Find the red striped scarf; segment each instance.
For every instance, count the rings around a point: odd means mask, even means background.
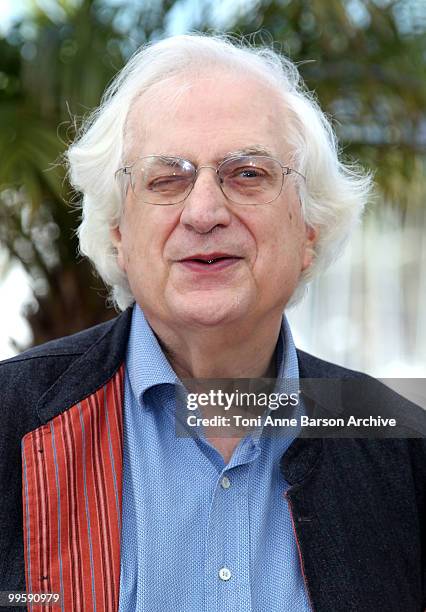
[[[25,435],[22,441],[24,540],[25,564],[27,592],[61,593],[61,609],[67,612],[78,612],[83,610],[118,611],[119,592],[122,476],[122,432],[123,366],[104,387],[37,429]],[[59,610],[57,606],[33,606],[28,609]]]

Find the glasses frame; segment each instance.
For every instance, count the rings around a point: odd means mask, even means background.
[[[189,190],[185,197],[176,202],[160,204],[156,202],[151,202],[146,200],[142,200],[145,204],[149,204],[155,206],[171,206],[183,203],[190,195],[195,185],[198,176],[199,170],[206,168],[214,170],[220,190],[227,200],[239,206],[260,206],[269,204],[278,199],[282,192],[284,181],[284,177],[292,174],[296,174],[306,181],[306,177],[295,169],[285,165],[279,160],[271,156],[266,155],[246,154],[241,154],[228,157],[220,162],[217,166],[203,165],[197,166],[191,161],[181,157],[161,155],[151,155],[143,156],[137,159],[131,164],[126,165],[118,169],[115,173],[116,180],[121,175],[129,177],[129,182],[133,192],[132,179],[132,168],[139,162],[145,159],[158,158],[180,161],[188,163],[195,169],[194,177]],[[224,164],[245,157],[250,157],[267,159],[277,163],[281,168],[282,173],[280,190],[274,198],[266,202],[255,204],[246,204],[238,202],[232,199],[223,191],[222,182],[220,178],[220,171]],[[127,195],[128,186],[123,194]]]

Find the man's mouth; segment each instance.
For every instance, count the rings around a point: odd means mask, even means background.
[[[235,255],[221,253],[212,253],[208,254],[196,254],[187,258],[180,260],[180,263],[184,264],[188,268],[194,270],[206,269],[217,270],[223,269],[233,264],[242,259],[243,258]]]
[[[183,261],[193,261],[209,265],[213,264],[219,261],[222,261],[228,259],[238,259],[233,257],[227,256],[222,256],[224,257],[219,257],[206,259],[196,258],[190,258]]]

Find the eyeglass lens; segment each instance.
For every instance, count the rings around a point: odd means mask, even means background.
[[[268,203],[277,198],[281,191],[283,182],[283,169],[278,161],[266,156],[242,156],[227,159],[218,166],[217,173],[220,187],[225,196],[234,203],[245,204],[261,204]],[[132,188],[137,199],[144,202],[161,205],[166,205],[181,202],[187,197],[193,186],[197,177],[197,169],[190,161],[179,158],[156,156],[150,156],[138,160],[131,169],[132,183]]]

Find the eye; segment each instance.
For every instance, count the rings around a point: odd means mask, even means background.
[[[268,164],[271,165],[268,159],[258,156],[241,156],[243,157],[232,158],[224,162],[219,169],[219,176],[224,182],[237,188],[244,188],[258,187],[262,186],[264,182],[270,180],[271,175]]]
[[[238,169],[234,172],[232,176],[238,176],[242,178],[258,178],[266,175],[265,174],[265,173],[262,169],[258,168],[248,167],[250,168],[244,168]]]
[[[256,186],[262,184],[267,179],[268,175],[264,169],[258,167],[248,166],[242,166],[240,167],[234,167],[224,174],[223,178],[227,183],[237,185]]]
[[[168,175],[150,178],[146,185],[146,189],[152,191],[161,191],[178,190],[185,189],[192,180],[186,176],[175,174],[171,174],[173,175]]]

